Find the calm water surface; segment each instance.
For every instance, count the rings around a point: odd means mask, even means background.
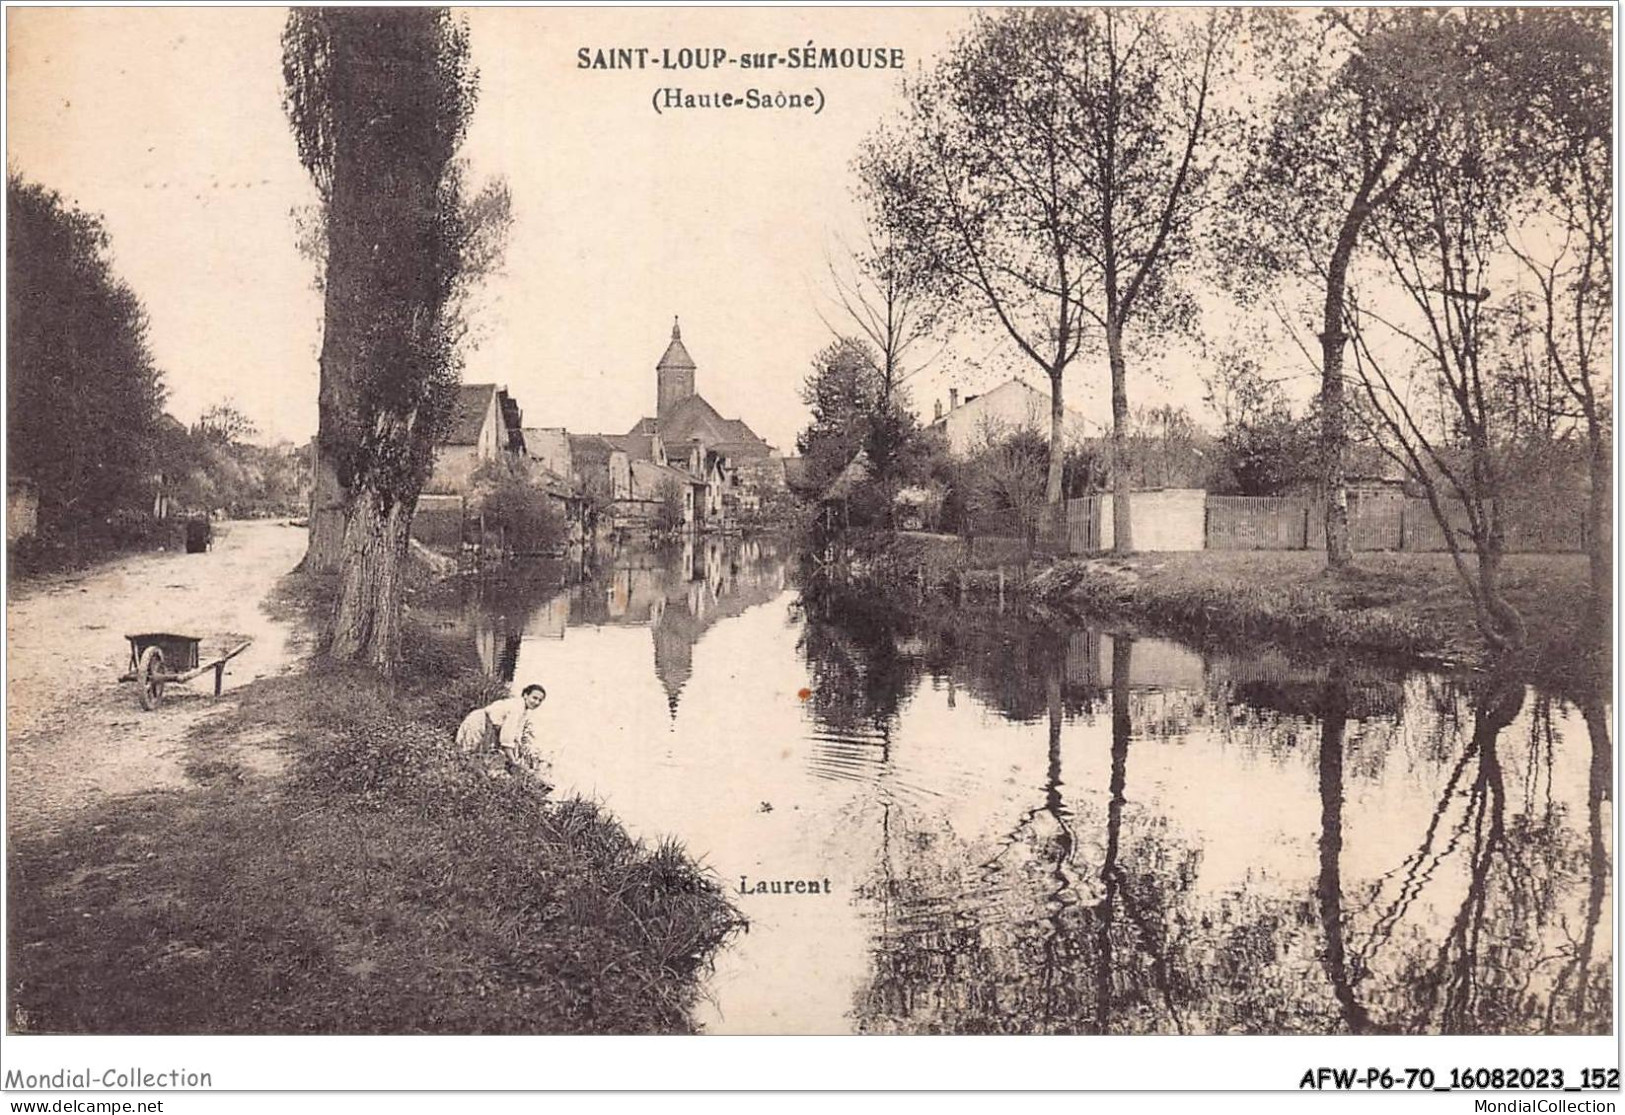
[[[1361,1032],[1611,1032],[1611,764],[1604,708],[1580,708],[1519,685],[1201,653],[1170,641],[1034,623],[989,609],[958,615],[797,591],[786,551],[767,543],[708,540],[663,553],[624,551],[568,589],[481,588],[456,618],[491,673],[548,686],[543,737],[563,785],[602,799],[639,836],[676,836],[723,880],[752,925],[719,956],[701,1021],[714,1033],[926,1032],[1312,1033]],[[768,881],[802,880],[820,893],[738,893]]]

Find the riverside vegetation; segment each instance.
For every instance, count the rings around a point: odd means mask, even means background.
[[[367,670],[329,667],[247,686],[227,716],[204,723],[186,743],[190,789],[119,801],[92,811],[41,843],[15,849],[10,873],[12,1026],[19,1032],[210,1033],[685,1033],[712,954],[743,924],[716,880],[669,840],[652,847],[633,839],[603,807],[578,799],[553,801],[528,777],[494,777],[482,760],[455,752],[451,733],[462,713],[495,697],[500,684],[462,665],[430,632],[408,625],[401,676],[389,684]],[[329,603],[327,582],[293,575],[275,606],[308,616]]]
[[[1422,665],[1481,668],[1489,662],[1470,606],[1447,554],[1361,553],[1353,570],[1333,576],[1323,553],[1291,551],[1152,553],[1088,558],[1027,556],[1019,543],[980,538],[972,550],[949,536],[879,533],[848,539],[836,574],[856,586],[911,591],[917,595],[992,600],[1000,596],[1064,613],[1111,620],[1205,645],[1237,647],[1270,642],[1291,649],[1344,652]],[[1596,638],[1597,617],[1610,615],[1611,601],[1592,602],[1584,554],[1517,554],[1506,558],[1506,594],[1525,620],[1529,639],[1514,665],[1516,670],[1563,693],[1590,689],[1608,670],[1608,642]]]

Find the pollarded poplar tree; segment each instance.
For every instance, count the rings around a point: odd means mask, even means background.
[[[506,194],[498,189],[468,201],[455,157],[476,101],[476,75],[470,64],[467,30],[443,9],[321,9],[294,9],[283,34],[286,105],[301,159],[319,189],[324,257],[324,333],[320,359],[319,472],[326,472],[324,496],[343,520],[337,543],[339,588],[329,654],[392,672],[399,654],[400,574],[417,497],[432,468],[434,447],[445,426],[459,375],[457,300],[468,284],[494,258],[506,219]],[[312,522],[311,568],[320,569],[332,560],[334,524]]]
[[[1015,9],[996,16],[981,16],[932,71],[905,85],[907,104],[900,120],[870,137],[856,164],[880,242],[892,244],[935,281],[945,309],[955,308],[972,320],[990,320],[1048,377],[1051,387],[1050,453],[1045,494],[1051,506],[1061,501],[1064,452],[1064,376],[1085,343],[1087,325],[1080,302],[1096,276],[1082,244],[1074,198],[1080,188],[1077,153],[1068,150],[1066,90],[1061,75],[1071,52],[1079,13],[1058,9]]]
[[[1232,256],[1247,264],[1234,273],[1251,282],[1262,273],[1306,284],[1319,294],[1321,457],[1328,564],[1339,571],[1352,565],[1345,469],[1347,415],[1345,363],[1348,278],[1373,217],[1391,205],[1439,128],[1439,11],[1398,8],[1326,12],[1310,27],[1298,16],[1281,12],[1273,32],[1262,23],[1253,37],[1281,92],[1229,203],[1238,218]]]

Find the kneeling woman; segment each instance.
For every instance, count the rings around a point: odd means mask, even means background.
[[[546,690],[540,684],[530,684],[523,688],[519,697],[504,698],[469,713],[459,726],[456,737],[458,748],[466,753],[502,752],[511,770],[521,765],[546,777],[545,766],[535,747],[535,735],[531,715],[546,699]]]

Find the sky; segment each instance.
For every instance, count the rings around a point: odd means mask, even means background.
[[[930,63],[973,18],[971,9],[499,9],[467,11],[481,95],[463,151],[475,183],[500,176],[511,190],[514,220],[502,273],[489,278],[473,303],[474,340],[463,378],[507,386],[532,426],[563,426],[578,432],[624,432],[655,407],[655,368],[677,317],[704,397],[787,452],[808,416],[798,394],[812,359],[839,324],[828,264],[863,234],[851,163],[864,137],[901,104],[898,71],[591,70],[578,67],[580,48],[725,49],[732,56],[812,45],[900,47],[908,71]],[[8,9],[8,168],[105,218],[116,269],[148,307],[152,350],[168,381],[170,412],[187,422],[212,403],[231,401],[258,425],[264,438],[304,439],[314,433],[322,309],[313,266],[296,248],[295,215],[316,201],[281,108],[280,35],[286,11],[277,9]],[[1016,372],[1043,389],[1042,375],[988,335],[963,335],[910,384],[922,414],[953,385],[966,395],[989,389]],[[653,112],[650,98],[666,85],[694,92],[750,89],[822,92],[822,113],[732,109]],[[1197,371],[1181,356],[1140,378],[1135,405],[1202,405]],[[1067,404],[1093,421],[1107,418],[1104,359],[1087,358],[1069,373]]]

